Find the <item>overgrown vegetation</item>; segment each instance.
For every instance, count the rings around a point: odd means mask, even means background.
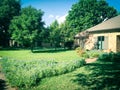
[[[76,52],[80,57],[87,58],[98,58],[103,52],[104,51],[94,50],[88,51],[80,47],[78,47],[76,48]]]
[[[106,62],[104,61],[109,62],[120,62],[120,52],[116,53],[112,52],[108,53],[104,53],[101,55],[100,56],[98,59],[98,60],[102,61]]]
[[[19,53],[20,56],[24,53],[26,56],[22,58],[17,60],[18,56],[16,56],[17,58],[15,58],[14,56],[15,60],[12,59],[10,59],[13,58],[12,54],[8,54],[8,57],[12,56],[9,59],[3,59],[1,63],[2,63],[3,71],[5,74],[6,78],[7,78],[9,83],[13,86],[29,88],[35,86],[39,84],[41,80],[42,79],[47,77],[56,76],[70,72],[75,70],[75,69],[80,67],[84,65],[85,64],[85,60],[83,59],[77,58],[77,54],[75,57],[73,50],[72,53],[69,51],[64,52],[52,53],[53,54],[46,52],[48,53],[38,53],[39,57],[38,58],[37,53],[35,54],[24,51],[22,50],[23,52],[21,53],[20,51],[16,52],[16,51],[12,53],[16,53],[16,55]],[[29,58],[31,54],[33,56],[31,60],[29,60]],[[73,53],[74,56],[73,56],[71,54]],[[72,56],[73,57],[70,57],[70,55]],[[6,52],[9,53],[9,52],[10,51]],[[23,59],[25,60],[20,60]],[[34,56],[35,55],[35,58]]]
[[[48,60],[50,61],[42,60],[33,60],[27,61],[15,60],[7,59],[3,59],[2,62],[3,71],[5,74],[6,78],[7,78],[9,83],[13,86],[21,87],[25,87],[27,88],[31,86],[34,86],[39,84],[40,80],[46,77],[54,76],[59,75],[70,72],[84,65],[85,63],[85,61],[80,59],[81,60],[75,60],[67,62],[59,62],[59,63],[54,61]]]
[[[120,63],[105,62],[101,61],[95,61],[97,62],[87,64],[84,66],[75,70],[75,71],[65,74],[55,77],[49,77],[41,80],[41,82],[39,86],[34,88],[28,90],[117,90],[119,90],[120,88]],[[22,89],[25,90],[27,90],[29,89]]]
[[[76,51],[70,51],[52,52],[46,51],[48,52],[31,53],[31,52],[27,50],[3,51],[5,50],[1,51],[0,52],[0,56],[6,56],[17,59],[15,60],[11,59],[7,59],[2,61],[3,70],[6,74],[6,77],[10,79],[7,80],[12,83],[10,84],[14,86],[19,86],[19,89],[22,90],[68,90],[83,90],[81,89],[88,90],[96,90],[94,89],[103,90],[119,90],[120,88],[119,84],[120,82],[119,75],[120,69],[120,65],[117,61],[117,63],[113,63],[119,58],[119,53],[104,53],[100,51],[92,50],[94,51],[87,51],[87,54],[91,57],[96,56],[96,52],[97,53],[100,55],[99,58],[101,58],[101,59],[98,59],[97,62],[86,64],[82,67],[81,67],[84,63],[84,61],[81,61],[80,57],[76,54]],[[113,62],[110,61],[110,58],[106,60],[104,57],[102,60],[101,55],[102,56],[104,56],[104,54],[110,55],[109,54],[117,56],[118,57],[115,57]],[[14,55],[16,54],[17,56]],[[82,68],[77,68],[80,67]],[[51,77],[54,76],[56,77]]]
[[[33,88],[29,90],[38,90],[36,89],[45,90],[47,89],[52,90],[69,90],[67,89],[72,90],[84,90],[82,89],[87,90],[119,90],[120,88],[119,84],[120,82],[120,63],[118,63],[110,62],[110,58],[106,60],[105,58],[102,59],[97,61],[93,63],[87,64],[84,66],[80,68],[79,68],[73,72],[55,77],[46,78],[41,81],[42,82],[40,86],[39,86],[34,89]],[[98,57],[100,58],[106,53],[100,53],[102,54]],[[117,55],[120,53],[115,53],[113,54],[112,52],[113,57],[115,56],[113,55]],[[93,51],[91,52],[89,53],[94,55],[93,52]],[[114,58],[114,61],[116,61],[116,58]],[[108,54],[111,55],[111,53]],[[105,59],[106,61],[106,62],[104,61]]]

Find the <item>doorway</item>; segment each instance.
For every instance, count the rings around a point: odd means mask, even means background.
[[[117,52],[120,52],[120,35],[117,35],[117,45],[116,46]]]

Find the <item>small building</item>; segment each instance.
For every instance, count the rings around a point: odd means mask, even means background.
[[[79,33],[75,36],[75,44],[79,45],[79,46],[89,50],[93,49],[108,50],[115,52],[120,52],[120,15],[119,15],[115,17],[114,17],[95,26],[88,29],[83,32]]]

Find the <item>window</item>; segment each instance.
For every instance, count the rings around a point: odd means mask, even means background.
[[[95,40],[95,49],[102,49],[107,50],[108,48],[108,36],[99,36],[94,38]]]
[[[104,49],[104,36],[98,36],[97,43],[98,43],[97,46],[98,44],[97,49]]]
[[[98,36],[98,41],[104,41],[104,36]]]

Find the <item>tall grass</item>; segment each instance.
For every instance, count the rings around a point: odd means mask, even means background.
[[[84,65],[85,63],[86,62],[82,59],[69,61],[70,62],[65,61],[61,62],[57,62],[53,60],[26,60],[28,61],[23,60],[19,60],[7,59],[3,59],[2,62],[3,72],[4,72],[6,77],[8,81],[11,85],[12,86],[22,87],[26,87],[26,88],[34,86],[38,84],[39,84],[40,80],[46,77],[50,77],[52,76],[64,74],[72,71]]]

